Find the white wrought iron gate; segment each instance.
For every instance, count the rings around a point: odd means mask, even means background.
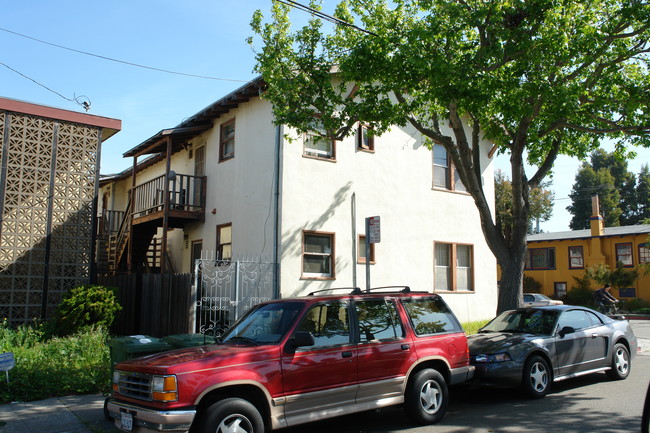
[[[224,261],[202,258],[195,261],[195,284],[197,296],[195,311],[196,323],[196,331],[201,333],[219,336],[252,307],[258,303],[272,299],[273,295],[273,263],[258,261]]]

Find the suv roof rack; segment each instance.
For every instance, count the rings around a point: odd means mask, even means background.
[[[400,292],[403,293],[410,293],[411,291],[410,287],[408,286],[381,286],[379,287],[374,287],[366,290],[365,292],[369,293],[369,292],[377,290],[394,289],[401,289]]]
[[[337,288],[331,288],[318,290],[310,293],[306,296],[314,296],[319,293],[327,292],[331,292],[339,290],[343,290],[350,291],[350,294],[353,295],[361,294],[362,292],[360,288],[356,287],[341,287]]]

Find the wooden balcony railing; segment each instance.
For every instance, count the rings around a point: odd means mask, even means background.
[[[195,176],[189,175],[175,174],[171,176],[163,175],[135,187],[135,199],[133,209],[133,217],[138,218],[156,212],[162,212],[164,209],[164,200],[165,182],[168,182],[169,206],[170,210],[174,211],[197,212],[203,212],[205,205],[205,176]]]

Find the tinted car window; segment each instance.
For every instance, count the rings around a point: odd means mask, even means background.
[[[535,300],[534,296],[530,295],[524,295],[524,301],[527,302],[533,302]]]
[[[559,320],[559,330],[567,326],[571,327],[577,330],[583,329],[592,326],[592,323],[587,315],[585,311],[579,310],[570,310],[562,313]]]
[[[286,302],[284,303],[274,303],[263,305],[253,310],[248,314],[234,327],[227,332],[222,339],[223,343],[240,338],[252,340],[258,343],[277,343],[283,336],[294,322],[296,317],[304,305],[296,302]]]
[[[415,333],[419,336],[447,332],[457,332],[461,331],[460,326],[444,302],[438,298],[412,298],[403,300],[403,304],[409,315]]]
[[[360,301],[355,303],[355,308],[359,325],[360,337],[360,342],[366,342],[376,340],[384,340],[395,339],[403,337],[404,331],[401,323],[399,320],[394,302],[380,299]]]
[[[557,311],[550,310],[524,309],[526,310],[520,310],[506,311],[498,316],[482,328],[481,332],[507,332],[526,333],[544,335],[549,335],[553,333],[555,322],[557,318]]]
[[[599,326],[603,324],[602,320],[595,314],[591,312],[586,312],[586,313],[591,320],[591,322],[595,325]]]
[[[303,318],[297,330],[310,332],[313,334],[315,341],[314,347],[346,344],[350,342],[349,321],[347,307],[345,303],[339,302],[331,302],[329,303],[316,305],[309,310]]]

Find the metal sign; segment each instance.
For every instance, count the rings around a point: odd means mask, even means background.
[[[14,368],[15,364],[15,358],[13,353],[9,352],[0,354],[0,371],[5,371],[7,383],[9,383],[9,378],[8,371],[13,368]]]
[[[7,371],[15,367],[15,361],[14,354],[10,352],[6,352],[8,353],[4,353],[0,354],[0,371]]]
[[[374,244],[375,243],[380,243],[381,238],[380,227],[380,216],[368,217],[368,230],[369,242]]]

